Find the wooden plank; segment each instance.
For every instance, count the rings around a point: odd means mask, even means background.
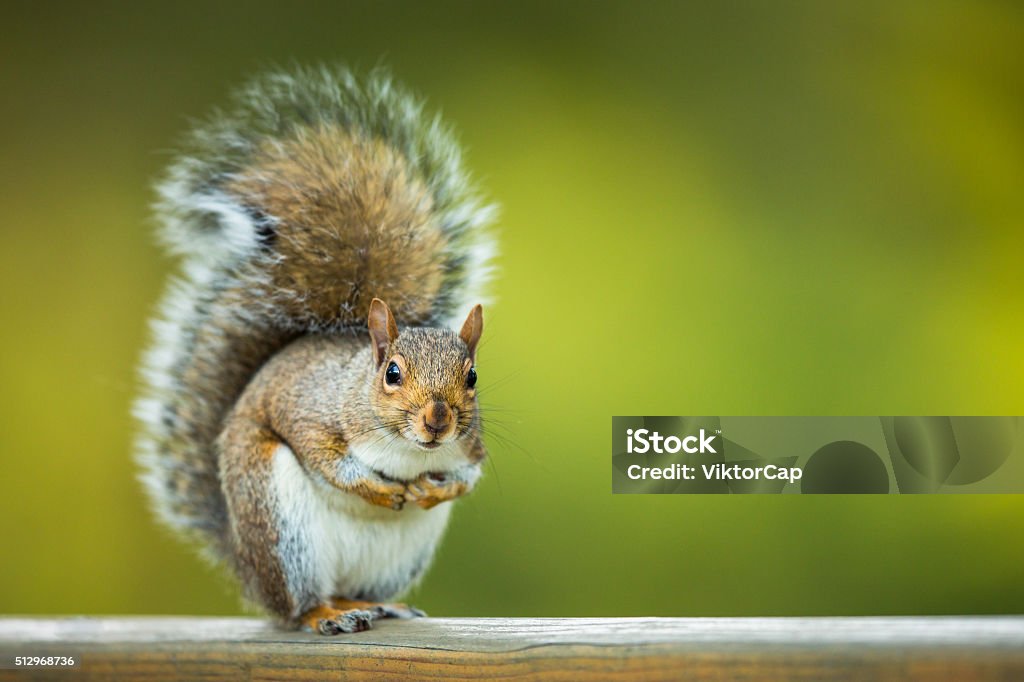
[[[678,679],[683,680],[851,680],[1024,680],[1024,617],[748,618],[646,618],[568,619],[437,618],[380,622],[369,632],[327,638],[303,633],[280,631],[257,619],[145,617],[113,618],[6,618],[0,619],[0,679],[151,680],[326,680],[477,679],[500,680]],[[42,668],[12,670],[9,666],[14,655],[76,656],[76,669]]]

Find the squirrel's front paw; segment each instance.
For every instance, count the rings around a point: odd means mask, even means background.
[[[392,509],[397,511],[402,509],[405,503],[407,490],[404,484],[394,481],[380,479],[364,478],[352,489],[369,502],[375,505]]]
[[[459,497],[467,492],[468,486],[465,481],[450,478],[441,473],[425,473],[407,486],[406,500],[414,502],[423,509],[429,509],[443,502]]]

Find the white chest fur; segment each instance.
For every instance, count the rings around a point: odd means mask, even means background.
[[[432,450],[425,450],[402,438],[394,438],[386,443],[360,444],[350,444],[349,449],[349,456],[354,456],[370,468],[396,480],[410,481],[427,472],[449,472],[464,467],[468,462],[462,443],[449,441]]]
[[[427,511],[411,505],[399,512],[374,506],[354,495],[344,493],[311,478],[300,465],[289,448],[281,444],[274,455],[272,489],[279,515],[285,522],[280,524],[279,551],[291,593],[324,599],[334,596],[375,601],[389,599],[410,586],[427,566],[446,525],[452,505],[442,504]],[[399,468],[375,468],[397,478]]]

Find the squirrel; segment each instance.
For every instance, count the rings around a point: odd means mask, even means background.
[[[477,401],[476,356],[484,323],[478,298],[488,278],[493,208],[479,198],[449,127],[423,113],[423,104],[377,69],[362,80],[343,67],[319,66],[276,71],[257,76],[233,94],[231,107],[199,122],[157,186],[156,212],[162,245],[181,260],[181,274],[173,280],[153,323],[153,342],[142,363],[143,391],[133,410],[142,427],[136,448],[142,479],[159,520],[201,543],[207,556],[230,567],[240,580],[245,596],[287,626],[327,635],[367,630],[375,619],[424,616],[414,607],[390,602],[423,576],[445,528],[452,501],[476,485],[486,453]]]

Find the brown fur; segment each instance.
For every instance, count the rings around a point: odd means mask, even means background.
[[[476,349],[482,334],[483,326],[482,306],[478,303],[471,311],[464,323],[460,331],[459,335],[462,340],[466,344],[470,360],[475,360]]]
[[[298,130],[289,140],[267,140],[245,168],[239,170],[225,187],[242,206],[273,221],[271,256],[262,265],[270,276],[203,293],[210,299],[197,301],[199,319],[187,343],[190,349],[173,374],[189,391],[163,397],[164,456],[178,461],[171,470],[190,473],[168,477],[165,484],[175,487],[167,499],[209,505],[208,509],[188,509],[191,516],[211,538],[218,555],[226,554],[222,543],[227,511],[221,498],[207,489],[217,482],[216,460],[196,452],[194,444],[211,444],[219,437],[224,418],[260,365],[301,332],[313,328],[328,328],[364,317],[373,296],[390,296],[405,324],[423,324],[435,313],[443,282],[445,237],[434,221],[433,202],[422,181],[413,176],[403,156],[383,142],[352,135],[337,126]]]
[[[426,442],[434,440],[444,441],[477,427],[476,390],[467,388],[466,384],[468,349],[465,344],[455,333],[448,330],[412,328],[400,335],[390,346],[378,371],[378,376],[371,389],[372,403],[377,419],[382,423],[401,423],[400,432],[411,438]],[[426,427],[429,412],[434,412],[436,402],[441,402],[451,413],[450,427],[439,435],[431,434]],[[403,382],[399,390],[390,390],[383,377],[388,363],[393,360],[403,368]],[[414,416],[410,420],[403,417],[411,412]]]
[[[391,481],[351,468],[358,461],[345,459],[351,445],[373,437],[454,439],[472,463],[484,457],[474,392],[464,388],[476,347],[464,324],[462,336],[438,329],[483,292],[492,245],[486,231],[493,210],[479,199],[449,129],[424,113],[418,101],[380,72],[361,80],[343,68],[315,67],[260,75],[235,93],[231,106],[195,127],[159,185],[157,208],[162,242],[183,264],[161,305],[143,367],[144,389],[134,409],[143,427],[136,452],[155,511],[165,523],[202,540],[209,556],[232,563],[250,595],[289,624],[320,602],[287,586],[298,569],[278,555],[277,539],[290,537],[287,524],[274,517],[273,454],[286,443],[312,478],[320,477],[376,506],[428,505],[463,494],[458,481],[428,481],[411,494],[415,481]],[[364,331],[373,296],[386,297],[384,333],[373,352]],[[382,376],[391,357],[403,365],[404,385],[385,390]],[[367,587],[369,596],[400,588],[390,584]]]
[[[323,335],[301,337],[281,351],[257,373],[229,416],[219,442],[221,475],[231,528],[230,545],[235,567],[251,597],[286,622],[311,626],[323,620],[333,622],[344,614],[330,613],[310,595],[291,595],[277,552],[278,531],[271,491],[271,456],[280,444],[287,445],[306,471],[346,493],[356,494],[371,504],[399,510],[409,501],[426,510],[467,493],[469,485],[427,473],[412,481],[395,481],[370,473],[351,480],[338,478],[338,466],[351,443],[388,437],[418,440],[453,440],[462,447],[469,462],[479,462],[485,455],[480,437],[475,390],[465,387],[470,350],[463,339],[448,329],[412,328],[398,332],[385,347],[384,358],[400,358],[404,369],[402,385],[390,391],[384,377],[388,361],[376,362],[372,342],[347,336]],[[427,432],[423,426],[424,415],[434,409],[442,401],[451,415],[449,427],[442,433]],[[373,304],[385,307],[384,323],[386,329],[391,312],[376,298]]]
[[[282,563],[274,548],[278,539],[278,530],[274,523],[273,500],[268,493],[268,485],[271,477],[272,455],[281,443],[272,428],[241,418],[229,423],[219,441],[223,487],[231,520],[231,535],[223,542],[232,549],[232,563],[249,597],[284,619],[298,609],[294,596],[285,588],[286,579]]]
[[[406,493],[406,500],[414,502],[423,509],[430,509],[440,503],[454,499],[464,494],[469,490],[465,483],[457,482],[448,482],[441,478],[426,475],[414,482],[409,484]]]
[[[442,285],[443,273],[438,267],[439,255],[447,245],[433,213],[433,202],[425,184],[411,174],[406,161],[395,149],[378,140],[354,136],[337,127],[302,129],[294,138],[267,142],[240,176],[226,187],[245,204],[277,219],[275,253],[281,260],[272,270],[274,288],[310,294],[301,301],[304,309],[323,321],[335,318],[341,309],[365,311],[375,296],[389,301],[402,311],[404,324],[426,322]]]

